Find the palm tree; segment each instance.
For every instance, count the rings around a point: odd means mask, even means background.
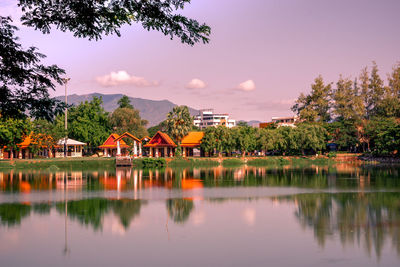
[[[187,135],[192,128],[193,124],[193,118],[190,114],[189,110],[187,106],[177,106],[173,108],[173,110],[168,113],[166,122],[167,124],[167,131],[168,133],[178,144],[179,145],[183,137]]]

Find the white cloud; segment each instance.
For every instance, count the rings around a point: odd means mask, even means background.
[[[188,89],[202,89],[206,87],[207,86],[205,82],[199,79],[195,78],[191,80],[185,87]]]
[[[126,71],[122,70],[121,71],[113,72],[110,73],[105,75],[96,77],[96,82],[105,87],[109,87],[123,85],[133,85],[137,87],[141,87],[158,86],[160,82],[154,81],[149,81],[142,77],[140,77],[128,74]]]
[[[237,89],[244,91],[251,91],[255,90],[256,87],[254,81],[252,80],[248,80],[244,82],[243,82],[238,85]]]

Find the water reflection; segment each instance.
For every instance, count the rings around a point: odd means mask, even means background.
[[[382,253],[383,245],[386,239],[389,239],[400,256],[400,193],[387,193],[378,192],[376,193],[348,193],[326,194],[304,194],[275,198],[279,201],[289,201],[295,203],[296,209],[295,215],[301,225],[304,229],[311,228],[318,243],[322,247],[324,247],[328,239],[333,239],[337,234],[343,246],[349,245],[362,244],[370,256],[373,248],[379,258]]]
[[[258,248],[268,247],[272,258],[274,246],[278,251],[284,251],[289,244],[298,240],[306,244],[307,240],[330,255],[332,247],[349,248],[362,248],[362,255],[376,255],[378,259],[385,258],[385,251],[390,248],[400,257],[400,168],[392,166],[377,167],[342,164],[330,166],[292,167],[261,167],[177,169],[144,170],[127,168],[86,170],[38,170],[18,171],[12,170],[0,172],[0,246],[7,234],[22,232],[25,241],[38,240],[34,233],[47,220],[56,220],[55,228],[46,230],[51,235],[57,236],[58,231],[65,233],[64,255],[69,255],[71,246],[74,253],[78,254],[82,240],[77,237],[77,232],[84,235],[88,246],[96,244],[112,230],[112,235],[118,233],[121,238],[119,247],[112,238],[106,240],[117,246],[108,248],[115,254],[131,244],[122,242],[124,236],[134,232],[128,241],[149,249],[158,244],[165,245],[157,251],[182,244],[177,251],[200,244],[212,248],[215,241],[215,248],[238,246],[231,256],[240,255],[242,250],[248,247],[247,254],[255,253]],[[305,193],[298,194],[294,193],[277,194],[282,187],[293,188],[306,188]],[[271,188],[275,195],[251,195],[254,188]],[[165,190],[165,195],[151,195],[146,199],[139,193]],[[244,191],[251,193],[245,198],[234,194]],[[93,197],[92,192],[106,192],[100,196]],[[265,249],[256,256],[261,257],[267,253]],[[77,197],[71,197],[75,191],[81,194]],[[58,199],[49,197],[56,194],[60,195]],[[41,198],[33,198],[36,193]],[[64,226],[59,219],[65,220]]]
[[[176,169],[167,168],[163,169],[139,169],[123,168],[99,170],[62,170],[53,172],[46,170],[13,170],[0,172],[0,190],[4,192],[23,193],[29,193],[33,190],[40,191],[63,189],[66,185],[69,189],[90,191],[103,190],[123,191],[130,190],[137,192],[154,187],[169,189],[191,189],[205,187],[262,186],[277,186],[311,188],[355,188],[359,189],[372,188],[400,188],[400,172],[398,167],[387,167],[357,166],[346,164],[340,164],[331,166],[313,166],[305,168],[301,167],[286,166],[282,168],[276,167],[252,167],[246,166],[238,168],[225,168],[221,166],[212,168]]]

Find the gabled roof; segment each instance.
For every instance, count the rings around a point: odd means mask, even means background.
[[[117,138],[116,137],[115,142],[119,141],[117,140],[122,141],[123,138],[128,137],[132,139],[138,141],[136,142],[141,142],[141,140],[136,137],[128,132],[126,132],[124,133]]]
[[[144,145],[144,147],[175,147],[177,146],[171,138],[165,133],[158,131],[151,139],[148,144]]]
[[[143,143],[143,140],[147,140],[145,139],[150,140],[152,139],[148,136],[145,136],[140,139]]]
[[[69,145],[85,145],[87,144],[73,139],[67,138],[67,140],[66,144]],[[64,137],[63,139],[61,139],[56,143],[59,145],[64,145],[65,141]]]
[[[182,147],[195,147],[200,146],[202,138],[204,137],[204,132],[189,132],[188,135],[187,135],[182,139],[181,144]]]
[[[99,148],[117,148],[117,142],[115,140],[119,137],[121,137],[118,134],[114,133],[112,133],[107,139]],[[121,148],[125,148],[129,147],[122,139],[120,142],[120,146]]]

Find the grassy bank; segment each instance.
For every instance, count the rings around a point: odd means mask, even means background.
[[[23,160],[19,159],[13,160],[0,160],[0,169],[3,168],[28,169],[31,168],[57,168],[74,167],[78,168],[101,167],[115,167],[115,158],[89,158],[83,157],[81,158],[62,158],[40,159],[29,159]]]

